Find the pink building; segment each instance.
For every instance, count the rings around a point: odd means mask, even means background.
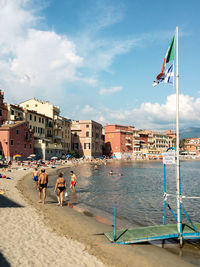
[[[132,158],[133,156],[133,128],[129,126],[127,126],[112,124],[114,125],[106,125],[105,128],[105,154],[110,156],[114,156],[119,159],[128,158]]]
[[[0,154],[5,158],[9,160],[9,159],[13,158],[14,155],[19,154],[22,156],[22,159],[27,157],[34,152],[34,142],[32,134],[32,132],[29,128],[27,122],[23,121],[18,121],[7,124],[3,124],[0,128]]]
[[[78,121],[72,121],[71,128],[72,137],[71,135],[72,146],[72,150],[79,152],[79,154],[88,158],[102,156],[103,143],[102,132],[102,125],[92,120],[82,120]]]

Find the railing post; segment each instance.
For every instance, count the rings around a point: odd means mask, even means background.
[[[116,239],[116,202],[114,205],[114,242]]]

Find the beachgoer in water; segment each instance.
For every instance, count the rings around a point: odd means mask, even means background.
[[[98,165],[95,165],[94,168],[96,171],[98,169]]]
[[[57,197],[58,203],[57,205],[63,206],[63,199],[64,191],[66,190],[67,186],[66,180],[64,178],[62,173],[59,173],[58,178],[56,182],[55,189],[54,188],[55,192],[57,189]]]
[[[38,179],[38,189],[39,199],[39,203],[41,203],[42,202],[41,199],[41,192],[43,193],[43,204],[45,204],[46,194],[47,187],[48,181],[48,176],[46,172],[45,174],[45,170],[44,167],[41,171],[41,172]]]
[[[38,168],[35,168],[33,172],[33,185],[36,189],[37,188],[38,180],[39,173]]]
[[[109,173],[109,175],[113,175],[113,171],[111,170]]]
[[[71,180],[70,184],[70,188],[72,192],[75,192],[75,187],[77,179],[76,175],[72,172],[74,171],[70,171]]]

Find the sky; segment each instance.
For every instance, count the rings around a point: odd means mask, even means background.
[[[159,130],[170,129],[175,130],[176,91],[174,86],[162,83],[155,87],[151,86],[156,77],[160,73],[164,57],[175,32],[176,25],[179,29],[179,66],[180,114],[180,128],[200,127],[200,86],[198,82],[200,53],[200,21],[199,17],[200,5],[200,0],[169,0],[164,3],[156,0],[18,0],[0,0],[0,88],[5,92],[5,102],[17,104],[33,97],[43,101],[47,100],[60,107],[61,115],[65,116],[70,119],[81,120],[91,119],[105,125],[106,123],[128,125],[143,129],[155,129]]]

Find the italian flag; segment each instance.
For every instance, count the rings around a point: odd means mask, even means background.
[[[174,36],[168,49],[163,62],[161,71],[160,74],[155,78],[158,80],[163,77],[166,64],[167,63],[171,61],[172,60],[174,60],[174,54],[175,40],[175,36]]]

